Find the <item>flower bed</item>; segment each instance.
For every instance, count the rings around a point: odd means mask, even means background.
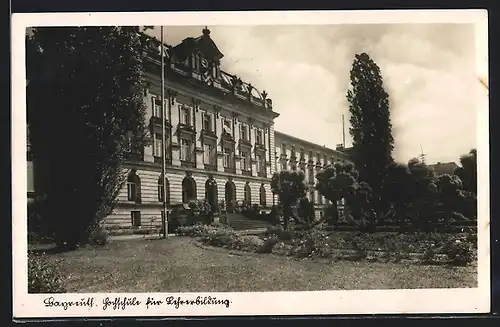
[[[400,261],[404,259],[415,260],[425,263],[448,263],[456,265],[466,265],[472,263],[476,257],[475,235],[454,235],[434,233],[393,234],[373,233],[332,233],[319,228],[303,231],[285,231],[279,226],[270,227],[263,236],[240,235],[225,225],[216,224],[208,225],[197,224],[179,228],[176,232],[180,235],[195,237],[207,245],[259,253],[271,253],[302,258],[309,257],[360,260],[364,259],[373,260],[389,260]]]

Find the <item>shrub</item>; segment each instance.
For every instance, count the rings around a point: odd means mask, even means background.
[[[28,293],[62,293],[66,292],[63,282],[63,280],[59,273],[57,265],[48,261],[44,255],[39,255],[32,253],[28,253]]]
[[[258,252],[258,249],[262,246],[264,242],[263,241],[260,237],[253,235],[249,235],[247,236],[233,237],[232,239],[233,243],[231,244],[230,245],[232,249],[241,250],[251,252]]]
[[[284,232],[284,228],[280,225],[276,225],[268,227],[265,233],[266,236],[275,235],[277,236],[282,234]]]
[[[263,244],[258,247],[257,250],[258,253],[272,253],[274,246],[279,243],[279,240],[277,236],[276,235],[272,235],[266,238],[265,237]]]
[[[464,266],[469,264],[473,261],[474,257],[474,252],[473,247],[471,243],[464,240],[457,240],[447,246],[447,255],[450,263],[456,265]]]
[[[89,235],[89,244],[93,245],[102,246],[108,244],[109,240],[109,232],[101,225],[100,225],[91,230],[91,231]]]
[[[310,256],[329,257],[331,254],[331,247],[328,239],[328,235],[324,231],[316,229],[312,229],[302,233],[300,238],[294,242],[294,248],[292,251],[293,254],[300,256]]]
[[[198,222],[199,223],[193,224],[195,225],[179,226],[176,230],[176,234],[180,236],[201,237],[206,236],[209,232],[210,231],[218,228],[222,228],[219,226],[214,224],[210,225],[203,224]]]
[[[429,264],[435,262],[436,254],[435,250],[433,246],[431,246],[427,248],[422,255],[421,259],[422,263]]]

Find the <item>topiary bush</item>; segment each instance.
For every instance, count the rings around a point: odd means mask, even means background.
[[[33,253],[28,253],[28,293],[64,293],[66,292],[62,278],[60,274],[58,265],[47,260],[46,256]]]

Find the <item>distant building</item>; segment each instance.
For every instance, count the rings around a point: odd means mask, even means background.
[[[307,187],[307,197],[314,205],[316,214],[316,218],[320,218],[324,209],[328,202],[315,188],[316,174],[323,168],[335,162],[350,162],[349,158],[343,151],[335,150],[317,144],[306,141],[296,137],[276,131],[274,133],[274,143],[276,147],[275,151],[276,157],[276,171],[291,170],[296,170],[304,172],[305,176],[305,180]]]
[[[455,169],[459,167],[455,162],[448,162],[446,163],[438,162],[435,164],[428,165],[428,166],[433,169],[433,170],[436,175],[453,174],[455,170]]]

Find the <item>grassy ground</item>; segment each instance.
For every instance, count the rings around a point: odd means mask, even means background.
[[[411,264],[383,263],[362,261],[358,262],[341,261],[328,264],[307,259],[301,260],[267,254],[235,255],[224,249],[198,247],[193,239],[186,237],[172,237],[167,240],[141,240],[115,241],[102,248],[86,248],[71,252],[48,255],[51,261],[59,261],[68,292],[228,292],[263,291],[294,291],[371,289],[430,288],[457,287],[476,287],[476,267],[452,267]]]

